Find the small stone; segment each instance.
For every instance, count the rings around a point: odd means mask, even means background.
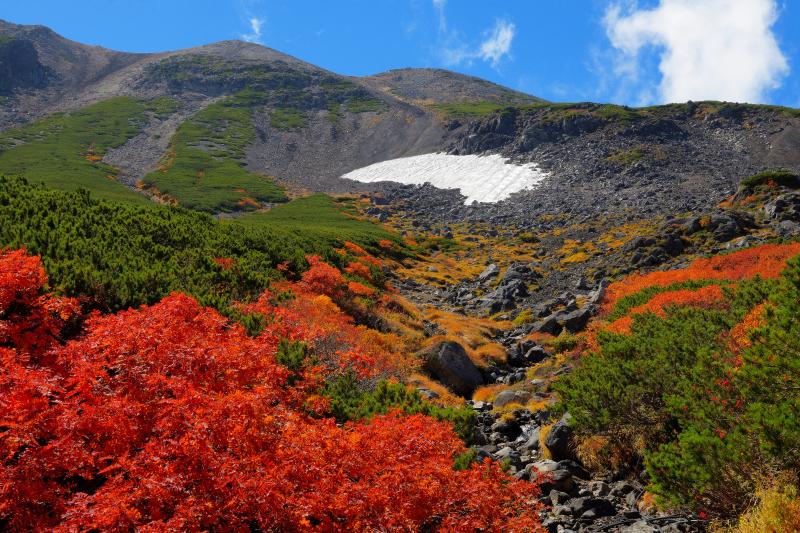
[[[608,484],[602,481],[594,481],[589,484],[589,489],[594,496],[599,497],[605,496],[609,494],[611,490]]]

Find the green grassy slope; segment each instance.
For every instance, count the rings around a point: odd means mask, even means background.
[[[380,239],[397,237],[368,222],[354,220],[342,212],[338,204],[323,196],[292,202],[273,215],[255,215],[245,221],[221,222],[204,213],[160,205],[138,206],[123,202],[101,200],[84,190],[64,192],[29,184],[22,178],[0,176],[0,247],[25,247],[32,253],[42,256],[53,287],[62,294],[90,296],[94,306],[104,309],[118,309],[154,302],[175,290],[194,295],[201,303],[229,311],[231,301],[255,297],[277,276],[276,265],[286,261],[294,272],[305,269],[305,254],[317,254],[335,262],[340,258],[333,250],[344,238],[374,249]],[[231,268],[227,267],[219,258],[233,259]]]
[[[274,207],[268,211],[248,214],[234,220],[231,224],[251,229],[258,228],[286,231],[300,238],[310,239],[320,247],[327,248],[338,245],[345,240],[358,243],[372,251],[378,251],[378,242],[386,238],[400,244],[398,236],[389,233],[381,227],[370,222],[355,218],[355,209],[350,199],[335,200],[323,193],[303,198],[299,198],[287,204]]]
[[[513,109],[522,113],[536,113],[540,115],[543,122],[554,122],[576,116],[592,116],[610,121],[624,123],[654,117],[688,113],[690,109],[688,104],[672,104],[638,108],[609,104],[579,103],[552,103],[548,102],[524,104],[504,104],[485,101],[481,102],[464,102],[431,104],[431,108],[450,118],[476,119]],[[791,117],[800,117],[800,109],[764,105],[727,103],[723,102],[706,101],[694,103],[694,114],[699,116],[714,115],[724,111],[729,114],[763,111],[768,111]]]
[[[140,204],[150,203],[145,196],[130,190],[115,180],[116,169],[99,161],[108,149],[120,146],[140,132],[146,120],[147,111],[158,113],[170,112],[171,102],[163,99],[150,102],[144,102],[125,97],[119,97],[95,104],[68,114],[57,114],[37,121],[22,128],[0,133],[0,172],[18,174],[51,187],[64,190],[73,190],[83,187],[91,190],[100,197]]]
[[[160,169],[145,177],[145,184],[175,199],[184,207],[210,212],[235,210],[256,207],[264,202],[279,202],[287,200],[281,188],[269,178],[251,173],[243,168],[243,161],[246,146],[255,139],[255,129],[252,122],[252,106],[260,96],[256,93],[242,92],[209,106],[181,125],[172,139],[171,149],[161,162]]]

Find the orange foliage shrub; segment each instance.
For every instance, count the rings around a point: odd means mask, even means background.
[[[751,278],[758,275],[764,278],[776,278],[786,265],[788,259],[800,254],[800,243],[767,244],[728,254],[698,259],[685,269],[654,272],[630,276],[609,286],[604,299],[603,311],[611,311],[619,299],[636,293],[646,288],[656,286],[662,287],[686,281],[715,279],[736,281]]]
[[[624,334],[630,334],[633,323],[633,318],[629,314],[616,320],[602,329],[611,333]],[[595,348],[595,349],[599,347],[596,340],[596,331],[590,331],[590,337],[591,339],[589,345]]]
[[[671,306],[686,306],[706,308],[711,308],[724,304],[724,293],[722,289],[719,285],[710,285],[693,290],[681,290],[673,291],[657,294],[649,301],[643,305],[632,308],[630,312],[631,315],[639,313],[651,312],[663,317],[665,316],[665,309]]]
[[[402,340],[397,335],[382,333],[354,323],[353,318],[348,315],[326,295],[301,292],[303,286],[302,282],[294,285],[297,297],[286,302],[273,302],[270,293],[265,294],[255,303],[244,308],[246,312],[257,313],[272,320],[261,335],[305,342],[321,363],[326,366],[328,373],[352,369],[362,378],[372,378],[406,375],[417,363],[416,358],[405,350]]]
[[[448,424],[421,415],[403,416],[394,412],[366,423],[337,424],[307,410],[318,384],[317,368],[309,369],[291,386],[289,371],[275,362],[279,333],[287,329],[299,336],[302,328],[279,315],[259,337],[249,337],[243,328],[185,295],[173,294],[155,305],[105,316],[95,314],[86,321],[84,334],[64,345],[49,342],[51,356],[33,365],[14,337],[4,337],[0,352],[0,521],[9,530],[262,530],[266,531],[485,530],[538,531],[534,485],[509,478],[496,464],[475,465],[465,471],[453,471],[453,457],[466,450]],[[38,260],[16,252],[0,255],[0,300],[3,312],[28,316],[53,299],[38,293],[45,278]],[[336,311],[327,296],[319,296],[297,313],[325,307],[330,314]],[[319,325],[305,325],[311,333]]]
[[[343,245],[346,250],[351,254],[357,257],[361,257],[369,255],[363,248],[356,244],[349,241],[344,241]]]
[[[304,289],[312,293],[323,294],[333,298],[339,298],[343,296],[346,285],[345,280],[341,273],[338,269],[331,265],[322,261],[318,256],[308,256],[307,261],[309,262],[310,268],[301,276],[301,282]]]
[[[357,276],[367,281],[372,281],[372,276],[369,267],[359,262],[350,262],[344,270],[347,273],[352,275]]]
[[[648,312],[664,317],[666,309],[672,306],[710,308],[726,305],[722,287],[715,285],[710,285],[694,290],[678,290],[658,294],[645,304],[631,309],[629,314],[614,321],[603,328],[606,331],[621,334],[630,334],[633,323],[633,315]],[[589,343],[596,347],[596,339]]]
[[[211,260],[223,270],[229,270],[233,268],[235,264],[235,259],[231,258],[223,257],[216,257]]]
[[[360,283],[352,281],[348,283],[348,290],[350,294],[357,296],[367,297],[371,297],[375,295],[376,290],[369,287]]]
[[[729,347],[733,353],[738,355],[744,350],[752,346],[752,342],[750,335],[754,330],[763,325],[765,321],[764,316],[766,308],[766,303],[763,303],[750,310],[740,323],[733,327],[730,332]]]

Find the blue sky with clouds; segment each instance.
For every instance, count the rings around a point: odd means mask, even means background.
[[[1,0],[0,18],[11,22],[48,25],[70,39],[120,50],[149,52],[182,48],[228,39],[253,40],[342,74],[365,75],[401,67],[441,67],[475,75],[554,101],[600,101],[639,105],[675,101],[710,99],[763,102],[800,107],[800,1],[790,0],[382,0],[33,0],[21,1]]]

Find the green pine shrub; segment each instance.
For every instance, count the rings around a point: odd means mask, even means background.
[[[440,407],[424,399],[418,391],[411,389],[404,384],[380,381],[372,388],[361,381],[351,372],[341,376],[327,385],[324,392],[330,403],[331,413],[339,422],[367,419],[379,414],[383,414],[392,409],[398,409],[408,414],[422,414],[452,423],[455,431],[465,442],[470,443],[473,438],[475,415],[472,409],[465,407]]]
[[[560,397],[559,411],[570,411],[580,440],[595,435],[618,448],[616,456],[630,458],[626,468],[634,470],[643,462],[652,481],[649,489],[658,495],[663,506],[699,509],[713,516],[731,517],[745,511],[764,473],[780,470],[800,473],[800,320],[800,258],[794,258],[779,279],[763,280],[756,278],[725,289],[726,304],[710,308],[690,307],[670,307],[662,317],[652,313],[635,314],[629,335],[600,330],[597,340],[598,350],[583,357],[579,367],[553,384]],[[763,323],[750,336],[753,345],[738,353],[731,343],[733,329],[763,302],[767,302]],[[623,299],[618,303],[628,310],[641,300],[647,301],[661,289]]]

